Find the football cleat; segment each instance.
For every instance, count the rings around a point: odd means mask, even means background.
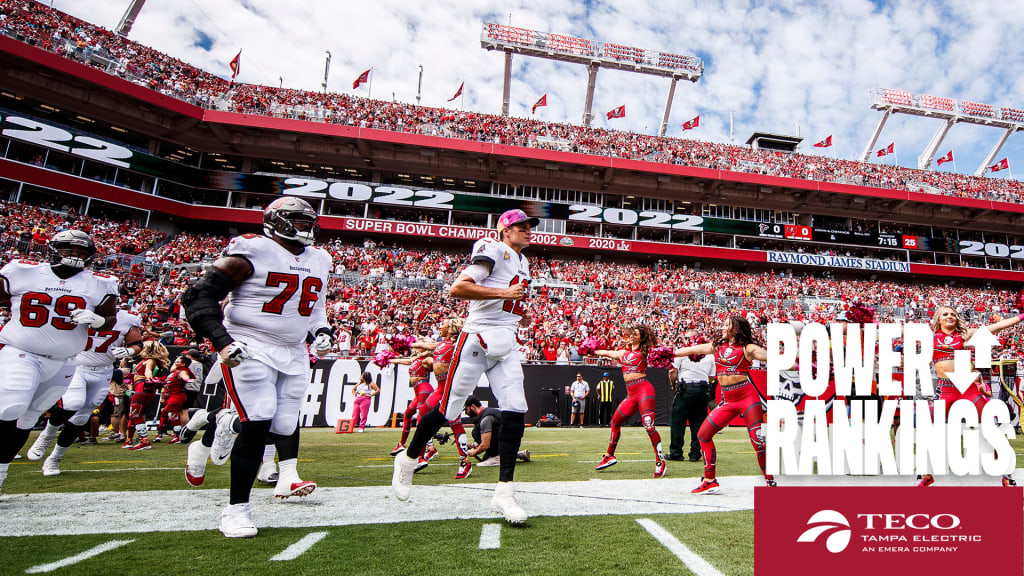
[[[392,490],[396,498],[401,501],[408,500],[410,496],[414,472],[417,465],[417,460],[410,458],[403,452],[395,456],[392,484]]]
[[[223,465],[229,458],[234,445],[236,435],[233,429],[233,422],[236,417],[234,410],[223,410],[217,415],[215,435],[210,455],[211,462],[216,465]]]
[[[417,473],[428,467],[430,461],[422,457],[418,459],[414,469],[414,473]]]
[[[617,459],[613,456],[608,455],[606,454],[598,464],[595,468],[595,470],[602,470],[610,467],[617,464]]]
[[[396,447],[388,454],[391,456],[395,456],[405,450],[405,448],[404,444],[400,443],[398,443]]]
[[[205,478],[206,463],[199,465],[186,465],[185,470],[185,476],[188,483],[192,486],[197,487],[203,485]]]
[[[198,431],[193,430],[187,426],[182,428],[182,429],[178,437],[180,444],[189,444],[194,438]]]
[[[263,463],[260,468],[257,478],[258,482],[266,484],[274,484],[279,480],[279,475],[275,461],[269,461]]]
[[[177,444],[181,443],[181,439],[179,435],[174,435],[169,442],[169,444]]]
[[[147,450],[153,447],[148,439],[143,438],[139,443],[132,446],[127,449],[134,451]]]
[[[766,486],[769,487],[777,487],[777,484],[773,477],[767,477],[766,480]]]
[[[510,524],[517,525],[525,523],[528,518],[527,514],[517,502],[514,495],[514,486],[512,482],[499,482],[495,490],[491,504],[492,512],[503,516]]]
[[[438,451],[434,446],[428,446],[425,450],[423,455],[423,459],[430,461],[437,457]]]
[[[35,441],[27,453],[27,458],[31,461],[37,461],[42,460],[57,437],[56,428],[53,434],[47,434],[45,431],[39,434]]]
[[[258,532],[251,518],[251,505],[247,502],[228,506],[222,511],[219,529],[227,538],[248,538],[255,537]]]
[[[479,462],[478,466],[483,467],[491,467],[500,466],[500,455],[496,455]]]
[[[660,478],[664,477],[666,470],[666,464],[664,460],[657,461],[653,477],[656,478]]]
[[[1013,476],[1005,475],[1002,478],[1002,486],[1007,487],[1012,487],[1018,485],[1012,477]]]
[[[467,478],[471,475],[472,471],[472,464],[468,458],[462,458],[459,463],[455,479],[459,479],[459,480]]]
[[[918,476],[917,479],[918,480],[917,485],[919,487],[928,487],[934,484],[935,480],[933,476],[929,474],[930,475]]]
[[[691,491],[691,493],[704,495],[707,494],[720,494],[720,486],[716,479],[710,480],[702,479],[701,483],[698,487]]]
[[[42,468],[42,472],[43,476],[55,476],[61,474],[60,467],[60,459],[56,459],[52,457],[48,457],[44,462]]]
[[[161,433],[157,433],[154,437],[153,441],[151,442],[156,443],[161,443],[162,441],[163,434]]]
[[[522,450],[517,453],[517,460],[524,462],[531,462],[531,454],[529,450]]]
[[[309,481],[303,481],[289,483],[278,482],[274,490],[274,494],[275,498],[286,499],[293,496],[300,497],[309,495],[315,490],[317,486],[315,482]]]
[[[132,441],[130,439],[126,439],[120,448],[125,449],[131,449],[133,445]]]

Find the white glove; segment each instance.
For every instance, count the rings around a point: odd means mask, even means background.
[[[320,353],[329,351],[332,346],[332,340],[329,334],[321,332],[316,337],[312,345],[313,351]]]
[[[129,358],[134,355],[134,350],[130,348],[126,347],[113,347],[108,350],[113,357],[118,360]]]
[[[220,350],[219,355],[225,365],[231,368],[238,366],[243,361],[254,357],[245,343],[240,341],[235,341]]]
[[[70,317],[72,322],[81,325],[87,325],[95,329],[99,329],[105,324],[106,319],[92,311],[85,309],[76,309],[71,312]]]

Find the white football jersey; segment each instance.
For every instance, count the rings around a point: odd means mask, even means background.
[[[330,254],[320,248],[308,247],[299,255],[293,254],[269,237],[247,234],[232,239],[225,250],[225,255],[246,258],[253,267],[253,274],[231,292],[225,312],[225,327],[231,335],[248,337],[260,342],[281,346],[304,345],[307,334],[321,327],[329,327],[326,316],[324,292],[332,266]]]
[[[491,267],[491,273],[478,284],[489,288],[505,288],[522,283],[528,289],[531,279],[528,260],[503,242],[489,238],[482,238],[474,244],[471,260],[472,264],[482,264]],[[468,316],[463,329],[473,333],[494,327],[507,327],[515,329],[526,310],[525,301],[500,300],[473,300],[469,301]]]
[[[88,330],[89,337],[84,351],[79,353],[76,359],[76,364],[87,366],[110,366],[117,360],[109,353],[111,348],[124,346],[125,336],[134,327],[141,328],[142,322],[141,318],[124,310],[118,310],[115,324],[111,330],[103,330],[97,331],[91,328]]]
[[[116,298],[119,291],[116,277],[85,269],[65,280],[54,274],[49,264],[25,260],[12,260],[0,270],[0,280],[10,295],[11,305],[11,319],[0,331],[0,343],[31,353],[61,359],[70,358],[84,350],[87,344],[89,327],[73,323],[70,318],[71,312],[77,309],[94,310],[109,297]]]

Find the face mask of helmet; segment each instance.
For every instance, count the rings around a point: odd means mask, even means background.
[[[95,247],[88,235],[83,232],[71,230],[58,233],[48,244],[50,264],[71,268],[82,269],[91,264],[95,257]]]
[[[306,246],[313,244],[319,229],[318,221],[316,213],[309,205],[300,199],[290,198],[274,202],[264,215],[264,233],[271,237],[275,236]]]

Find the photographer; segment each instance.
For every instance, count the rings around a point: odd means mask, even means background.
[[[470,445],[466,455],[476,457],[480,462],[479,467],[499,466],[500,460],[497,445],[492,443],[492,438],[496,438],[501,426],[501,411],[495,408],[483,407],[481,401],[471,394],[465,402],[465,412],[473,421],[474,426],[471,434],[475,445]],[[517,461],[530,462],[530,450],[520,450],[517,454]]]
[[[674,386],[675,394],[672,402],[670,422],[671,432],[671,440],[668,460],[684,461],[683,449],[688,421],[691,432],[691,438],[688,461],[695,462],[702,460],[697,434],[707,415],[708,402],[711,398],[711,381],[714,376],[715,365],[713,359],[710,355],[675,358],[669,373],[669,377]],[[684,336],[689,347],[705,341],[696,331],[688,331]]]

